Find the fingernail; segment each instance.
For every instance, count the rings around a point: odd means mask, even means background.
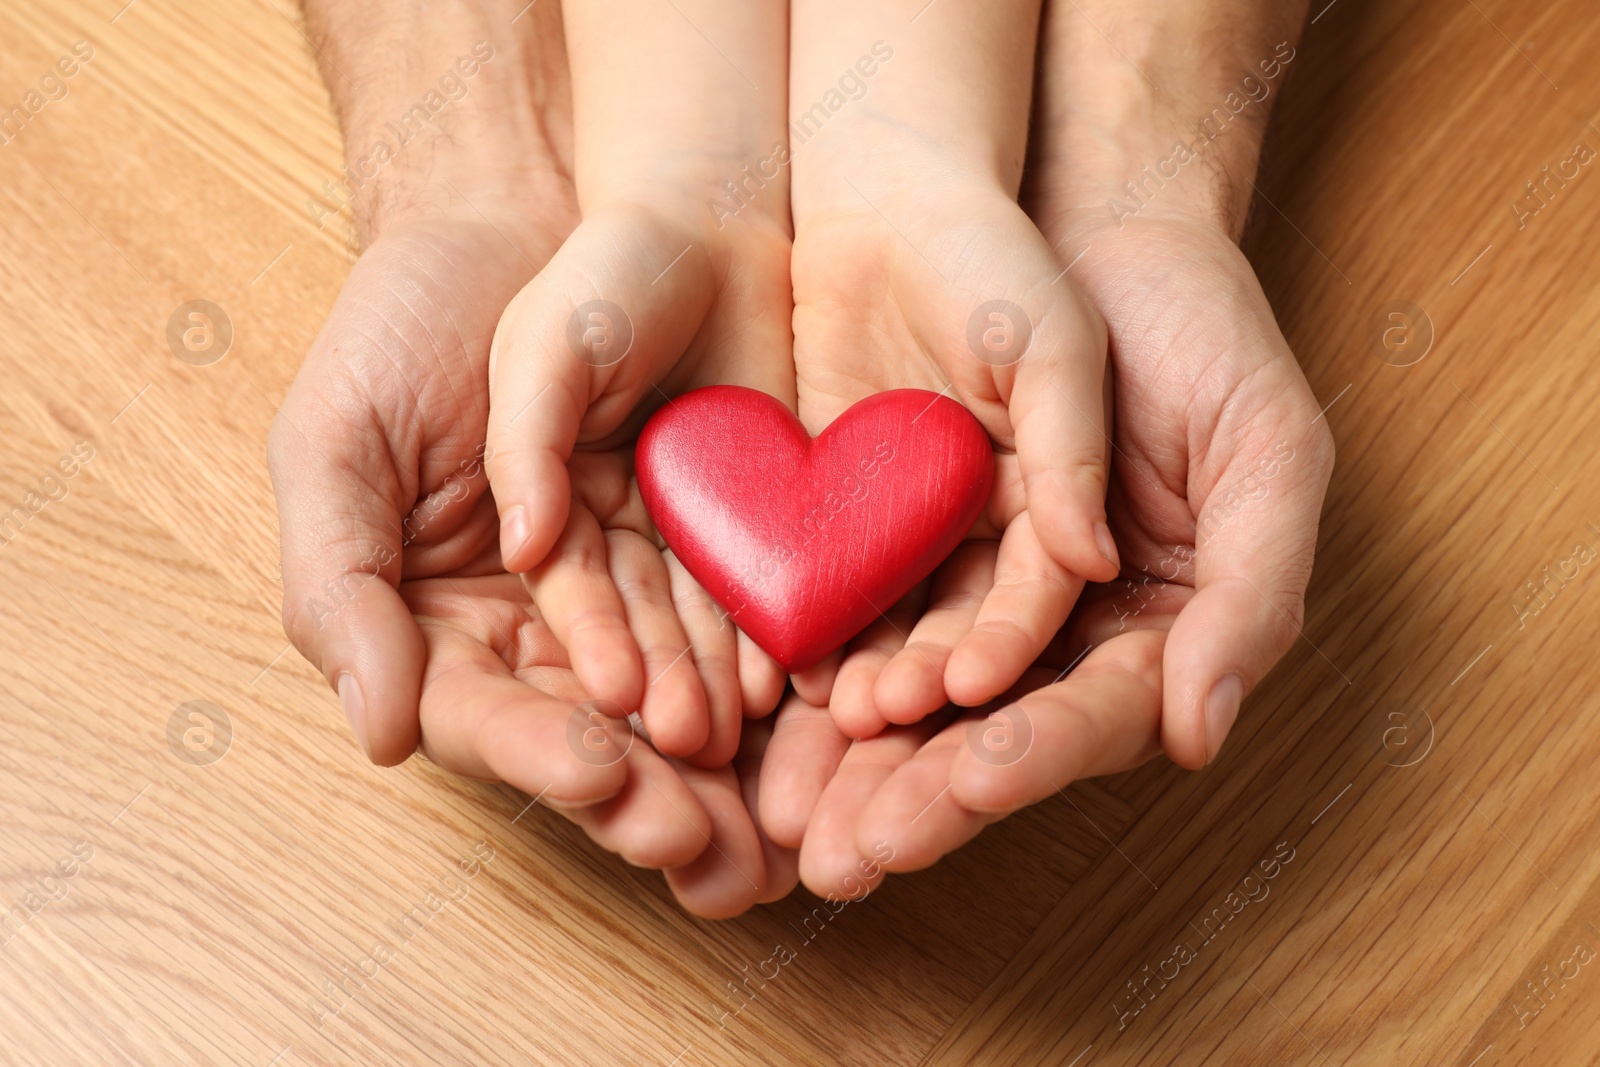
[[[1095,525],[1094,532],[1095,538],[1100,554],[1109,562],[1120,569],[1119,559],[1114,539],[1108,526],[1105,522],[1100,522]]]
[[[1205,704],[1207,763],[1211,762],[1215,757],[1225,737],[1237,718],[1243,694],[1243,682],[1239,675],[1230,673],[1215,683],[1211,689]]]
[[[359,683],[353,674],[346,672],[339,677],[338,692],[341,704],[352,732],[363,751],[370,758],[370,749],[367,738],[364,699]]]
[[[531,526],[526,508],[518,504],[508,510],[501,520],[500,539],[503,559],[507,565],[524,546],[531,535]]]

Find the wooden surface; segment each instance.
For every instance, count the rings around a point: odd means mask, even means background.
[[[510,790],[457,781],[417,760],[389,772],[363,764],[327,686],[287,647],[279,626],[274,519],[262,455],[265,430],[351,261],[347,230],[313,228],[303,203],[339,168],[338,134],[287,0],[63,0],[45,6],[13,0],[0,7],[0,99],[8,109],[80,38],[95,55],[0,153],[0,510],[49,500],[0,546],[0,907],[0,1061],[38,1064],[191,1063],[967,1064],[1589,1064],[1600,1058],[1600,736],[1599,567],[1575,546],[1599,547],[1600,179],[1589,164],[1519,229],[1514,200],[1581,142],[1600,150],[1600,21],[1588,0],[1337,0],[1308,31],[1281,106],[1248,245],[1340,447],[1303,640],[1250,702],[1220,763],[1195,775],[1162,764],[1089,784],[1005,822],[932,872],[891,881],[807,942],[795,931],[816,902],[802,894],[724,924],[685,917],[656,877],[603,856],[559,817]],[[227,357],[204,367],[178,361],[165,341],[173,309],[199,297],[224,307],[236,333]],[[1369,338],[1391,300],[1425,308],[1435,336],[1420,364],[1386,365]],[[783,940],[799,953],[736,1017],[730,993]]]

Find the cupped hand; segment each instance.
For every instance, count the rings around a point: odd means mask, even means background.
[[[1051,796],[1074,781],[1136,767],[1159,751],[1161,656],[1165,621],[1152,614],[1122,634],[1103,613],[1083,612],[1003,697],[975,710],[950,708],[909,726],[891,726],[876,736],[852,740],[839,731],[826,711],[792,697],[779,710],[761,774],[759,808],[762,825],[777,845],[799,849],[799,877],[817,895],[854,896],[877,885],[884,875],[927,868],[1006,815]]]
[[[664,869],[667,883],[686,910],[707,917],[726,917],[788,894],[797,880],[797,853],[774,845],[755,820],[756,787],[771,722],[752,723],[731,760],[709,770],[664,757],[626,722],[604,715],[576,679],[562,645],[539,615],[518,576],[506,573],[498,563],[493,527],[486,526],[481,555],[455,573],[403,582],[400,591],[420,624],[428,654],[421,707],[421,751],[446,769],[473,778],[507,781],[563,813],[600,845],[637,866]]]
[[[963,844],[993,821],[1074,781],[1135,766],[1163,749],[1175,762],[1195,768],[1214,758],[1243,697],[1297,637],[1332,450],[1323,421],[1245,257],[1213,222],[1167,219],[1096,228],[1047,218],[1046,231],[1063,235],[1064,248],[1085,250],[1073,269],[1107,318],[1118,380],[1109,516],[1126,564],[1122,580],[1090,588],[1039,667],[1066,667],[1090,649],[1063,679],[1035,669],[991,717],[948,713],[851,743],[819,710],[792,700],[780,712],[764,775],[760,811],[775,841],[802,848],[800,870],[805,883],[819,893],[839,893],[887,843],[894,858],[878,866],[886,872],[921,869]]]
[[[728,915],[793,885],[793,859],[766,843],[743,801],[758,766],[763,731],[758,726],[733,764],[711,772],[664,759],[621,722],[593,716],[560,644],[534,609],[518,577],[506,573],[497,556],[497,517],[483,467],[489,345],[502,310],[554,243],[543,231],[514,229],[515,222],[434,218],[400,225],[377,240],[359,260],[275,423],[268,449],[280,508],[287,632],[337,689],[358,740],[376,763],[399,763],[420,747],[441,767],[470,777],[504,780],[564,812],[601,844],[638,865],[663,868],[685,907],[700,914]],[[616,471],[601,471],[595,482],[617,481]]]
[[[954,397],[975,414],[995,444],[997,481],[988,507],[967,541],[933,578],[897,605],[879,605],[885,617],[854,641],[843,656],[795,679],[802,697],[828,709],[849,736],[869,737],[891,724],[912,724],[947,704],[980,705],[1013,686],[1063,623],[1087,579],[1107,581],[1117,573],[1117,550],[1106,524],[1105,481],[1107,467],[1105,334],[1098,314],[1065,274],[1053,251],[1011,198],[991,184],[950,182],[928,191],[886,192],[864,177],[857,206],[799,221],[794,249],[795,359],[801,418],[815,434],[853,402],[880,390],[915,386]]]
[[[743,714],[765,714],[776,704],[785,680],[777,665],[742,634],[663,546],[643,509],[631,469],[633,445],[647,416],[678,393],[710,384],[738,384],[762,390],[793,404],[793,371],[789,355],[788,236],[776,225],[743,219],[720,231],[702,205],[679,211],[626,201],[593,212],[510,304],[497,332],[492,361],[487,467],[499,511],[499,540],[508,570],[525,573],[533,601],[570,656],[583,687],[615,715],[638,710],[656,747],[709,768],[724,765],[736,750]]]
[[[1076,263],[1072,272],[1108,321],[1117,388],[1110,515],[1124,562],[1123,581],[1100,600],[1097,607],[1124,628],[1138,615],[1174,615],[1163,658],[1162,746],[1173,761],[1193,769],[1213,760],[1235,720],[1242,700],[1299,637],[1320,514],[1333,463],[1333,445],[1327,424],[1246,257],[1215,219],[1177,212],[1112,222],[1103,211],[1039,211],[1042,228]]]

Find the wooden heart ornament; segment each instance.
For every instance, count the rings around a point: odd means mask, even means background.
[[[636,446],[636,473],[644,503],[657,529],[685,567],[753,640],[790,672],[810,667],[865,628],[941,563],[965,536],[988,500],[995,472],[988,434],[962,404],[923,390],[892,390],[874,395],[852,406],[813,440],[786,406],[761,391],[719,385],[692,391],[667,403],[646,423]]]

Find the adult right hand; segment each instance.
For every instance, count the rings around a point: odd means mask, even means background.
[[[567,166],[570,123],[559,10],[540,5],[513,23],[517,5],[459,0],[421,26],[404,4],[335,1],[309,13],[353,158],[364,158],[389,121],[451,74],[469,88],[357,192],[356,217],[363,240],[369,240],[280,410],[267,445],[279,510],[286,632],[337,691],[358,743],[377,764],[396,765],[418,749],[455,774],[505,781],[565,813],[599,843],[638,865],[668,868],[668,882],[688,910],[707,915],[729,915],[792,888],[794,856],[769,846],[749,814],[763,737],[754,730],[732,767],[708,772],[667,761],[619,722],[587,717],[565,653],[499,558],[496,512],[484,472],[490,344],[504,308],[573,229],[577,211]],[[493,55],[469,80],[454,64],[479,40],[492,41]],[[355,95],[340,72],[359,77],[364,92]]]

